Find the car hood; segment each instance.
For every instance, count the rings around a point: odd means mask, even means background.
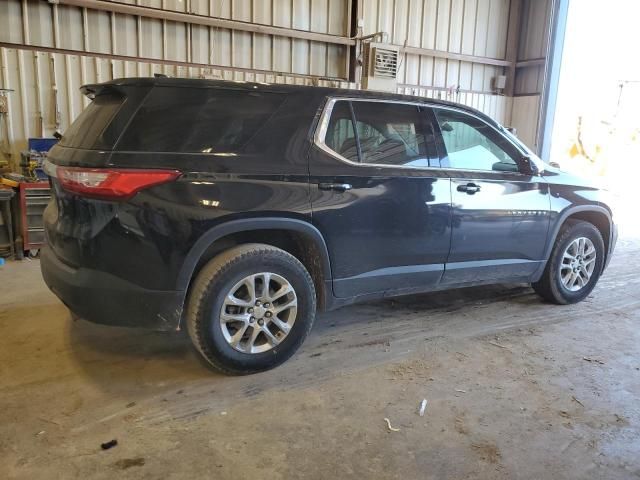
[[[588,188],[598,190],[603,190],[602,185],[597,181],[564,171],[555,167],[546,165],[542,175],[548,183],[571,186]]]

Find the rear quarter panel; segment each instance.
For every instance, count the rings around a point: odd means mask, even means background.
[[[86,155],[72,149],[59,149],[54,160],[58,164],[83,165],[82,158],[100,158],[104,166],[177,169],[184,173],[177,181],[141,191],[127,202],[104,202],[76,197],[69,199],[72,211],[84,213],[71,219],[74,223],[61,230],[61,221],[56,221],[57,205],[50,205],[46,214],[50,239],[53,249],[72,264],[104,271],[126,279],[145,288],[169,290],[177,289],[177,279],[186,257],[200,237],[213,228],[229,220],[240,218],[274,216],[310,220],[311,209],[309,196],[307,154],[310,145],[309,134],[319,101],[306,94],[288,94],[287,100],[242,150],[235,154],[129,152],[117,150],[109,154],[90,152]],[[101,219],[99,229],[94,228],[97,217]],[[193,128],[207,128],[195,124]]]

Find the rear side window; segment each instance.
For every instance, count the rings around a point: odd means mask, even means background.
[[[155,87],[148,96],[128,127],[118,145],[118,150],[158,152],[180,152],[225,153],[238,151],[249,141],[282,103],[285,97],[281,94],[210,88],[162,87]]]
[[[325,143],[330,149],[353,162],[358,162],[359,160],[357,149],[355,132],[351,112],[350,103],[346,101],[338,101],[334,106],[325,137]]]
[[[418,105],[384,102],[353,101],[337,101],[334,105],[325,136],[325,145],[339,155],[351,161],[379,165],[398,165],[420,167],[430,167],[430,162],[427,153],[427,140],[425,115]]]
[[[434,111],[441,129],[443,139],[447,152],[447,159],[443,162],[443,166],[456,169],[507,171],[518,172],[518,165],[516,160],[518,153],[514,146],[505,138],[493,128],[479,119],[460,112],[435,108]]]
[[[124,102],[125,97],[116,92],[106,92],[96,96],[93,100],[83,111],[65,132],[59,144],[68,147],[84,149],[107,149],[112,147],[112,141],[105,138],[103,134]]]

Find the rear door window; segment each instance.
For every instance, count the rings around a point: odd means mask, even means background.
[[[325,136],[325,144],[332,150],[348,160],[354,162],[358,162],[359,160],[357,148],[355,131],[353,123],[353,119],[349,101],[337,101],[334,106]]]
[[[427,123],[424,112],[418,105],[387,102],[376,102],[355,100],[351,101],[344,100],[335,102],[325,136],[325,145],[339,155],[351,161],[377,165],[422,167],[439,166],[431,163],[427,151],[427,139],[430,138],[426,131]],[[431,162],[438,161],[432,158]],[[352,116],[350,108],[354,111]]]
[[[416,105],[380,102],[352,101],[361,149],[363,163],[390,165],[402,165],[420,167],[428,167],[429,163],[426,150],[426,136],[424,130],[424,115]]]
[[[236,152],[246,145],[283,102],[285,98],[283,94],[212,88],[162,87],[157,85],[150,93],[128,127],[118,145],[118,150],[157,152],[222,153]]]

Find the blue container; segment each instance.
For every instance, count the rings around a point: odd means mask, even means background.
[[[43,152],[47,152],[59,141],[55,138],[28,138],[28,149],[31,151]]]

